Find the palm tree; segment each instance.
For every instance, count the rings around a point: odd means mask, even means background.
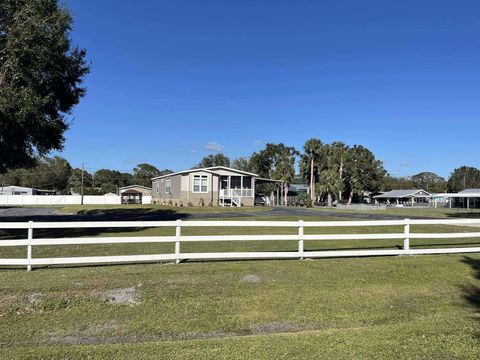
[[[320,172],[321,183],[320,181],[319,186],[319,190],[327,194],[327,205],[331,207],[334,193],[340,191],[343,187],[343,182],[339,179],[337,170],[333,168],[328,168]]]

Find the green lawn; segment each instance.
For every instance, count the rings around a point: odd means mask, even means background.
[[[109,266],[41,268],[29,273],[22,269],[0,269],[0,358],[77,359],[149,359],[222,358],[227,359],[326,358],[370,359],[374,358],[477,359],[480,355],[480,254],[466,256],[453,255],[385,257],[308,260],[187,262],[180,264],[144,264]],[[34,248],[34,256],[110,255],[172,251],[173,245],[144,244],[123,244],[119,245],[52,247]],[[245,242],[182,244],[182,251],[294,250],[297,245],[294,241],[274,241],[266,243]],[[380,240],[376,241],[307,241],[306,249],[361,248],[391,248],[401,246],[401,241]],[[150,235],[172,234],[173,228],[115,230],[75,231],[75,236]],[[382,228],[328,228],[308,229],[305,233],[378,232],[400,231],[399,227]],[[412,246],[434,246],[464,243],[477,244],[480,239],[462,240],[412,240]],[[296,229],[236,228],[233,233],[295,233]],[[223,228],[184,229],[184,234],[231,234],[233,229]],[[24,256],[25,250],[0,248],[1,257]],[[440,226],[435,231],[472,231],[471,228]],[[36,236],[64,236],[72,231],[42,233],[35,230]],[[20,237],[25,234],[2,232],[2,239]],[[271,218],[261,216],[261,220],[295,220],[295,217]],[[431,227],[413,226],[412,231],[432,231]],[[336,220],[322,216],[322,220]]]
[[[135,214],[139,212],[147,214],[157,213],[160,214],[174,214],[180,216],[184,215],[208,213],[229,212],[235,213],[252,212],[269,212],[273,207],[264,207],[260,206],[235,208],[233,207],[220,208],[216,207],[180,207],[156,205],[83,205],[56,206],[58,213],[73,214],[87,214],[91,215],[100,214],[118,214],[119,212],[127,214],[130,213]],[[480,217],[480,212],[476,209],[468,209],[424,208],[388,208],[384,210],[356,210],[321,207],[314,207],[310,210],[315,210],[320,212],[337,213],[373,214],[384,215],[396,215],[408,217],[456,218],[471,217],[476,218]]]
[[[271,207],[261,206],[228,207],[223,208],[206,206],[204,207],[186,207],[158,205],[133,205],[78,205],[56,206],[43,206],[56,208],[59,213],[72,214],[89,214],[91,215],[105,213],[133,212],[152,213],[162,213],[169,212],[177,214],[189,214],[208,213],[229,212],[235,213],[268,211],[272,209]]]
[[[425,358],[429,359],[476,358],[480,357],[478,301],[480,255],[468,256],[435,256],[347,259],[328,259],[313,261],[258,261],[133,265],[38,270],[30,273],[18,270],[0,271],[0,346],[3,358],[87,358],[207,358],[258,359],[289,358]],[[135,304],[111,304],[105,298],[110,290],[133,289]]]
[[[361,214],[397,215],[407,217],[405,218],[411,217],[444,218],[479,218],[480,214],[479,209],[459,209],[437,208],[408,208],[410,207],[397,208],[393,207],[382,210],[358,210],[342,209],[321,207],[317,207],[312,209],[314,209],[320,212],[354,213]]]

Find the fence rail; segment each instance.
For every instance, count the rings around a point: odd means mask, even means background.
[[[347,257],[465,253],[480,252],[480,246],[474,247],[418,248],[410,248],[410,239],[439,239],[480,238],[480,232],[419,233],[411,232],[411,226],[420,225],[459,225],[480,226],[480,220],[465,219],[453,220],[434,219],[420,220],[402,220],[354,221],[232,221],[150,221],[80,222],[0,222],[0,229],[27,229],[26,239],[12,240],[0,240],[0,249],[4,247],[27,247],[27,258],[0,258],[0,266],[26,266],[29,271],[35,266],[50,265],[125,263],[167,261],[174,261],[178,263],[183,260],[196,259],[253,259]],[[110,244],[121,244],[124,243],[171,243],[175,245],[173,253],[163,254],[107,256],[59,257],[39,258],[33,257],[33,246],[44,246]],[[175,235],[171,236],[99,237],[41,238],[33,238],[35,229],[113,228],[153,228],[155,227],[175,227]],[[228,242],[231,241],[298,241],[298,251],[266,251],[187,253],[181,252],[181,243],[202,242]],[[303,241],[324,241],[327,240],[403,240],[402,249],[370,249],[306,251]],[[294,228],[298,229],[298,234],[279,235],[182,235],[182,227],[261,227]],[[403,227],[403,231],[394,233],[330,234],[305,234],[305,228],[348,227],[388,227],[391,226]]]

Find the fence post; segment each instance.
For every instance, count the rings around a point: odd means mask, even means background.
[[[31,271],[32,269],[31,263],[32,257],[32,248],[33,230],[33,226],[32,228],[33,221],[29,221],[28,224],[29,224],[28,231],[28,236],[27,255],[27,271]]]
[[[404,239],[403,250],[407,252],[409,251],[410,247],[409,241],[410,227],[410,222],[409,224],[410,219],[406,218],[405,220],[404,231]]]
[[[298,249],[300,261],[304,259],[304,224],[303,220],[299,220],[299,224],[298,233],[299,236]]]
[[[175,263],[178,264],[180,263],[180,247],[181,229],[181,220],[177,220],[176,222],[177,224],[176,229],[176,233],[175,252],[175,256],[176,258]]]

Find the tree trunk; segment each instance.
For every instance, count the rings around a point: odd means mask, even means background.
[[[332,196],[331,192],[328,192],[327,199],[327,205],[330,207],[332,207]]]
[[[351,190],[349,194],[348,205],[351,205],[353,198],[353,190]]]

